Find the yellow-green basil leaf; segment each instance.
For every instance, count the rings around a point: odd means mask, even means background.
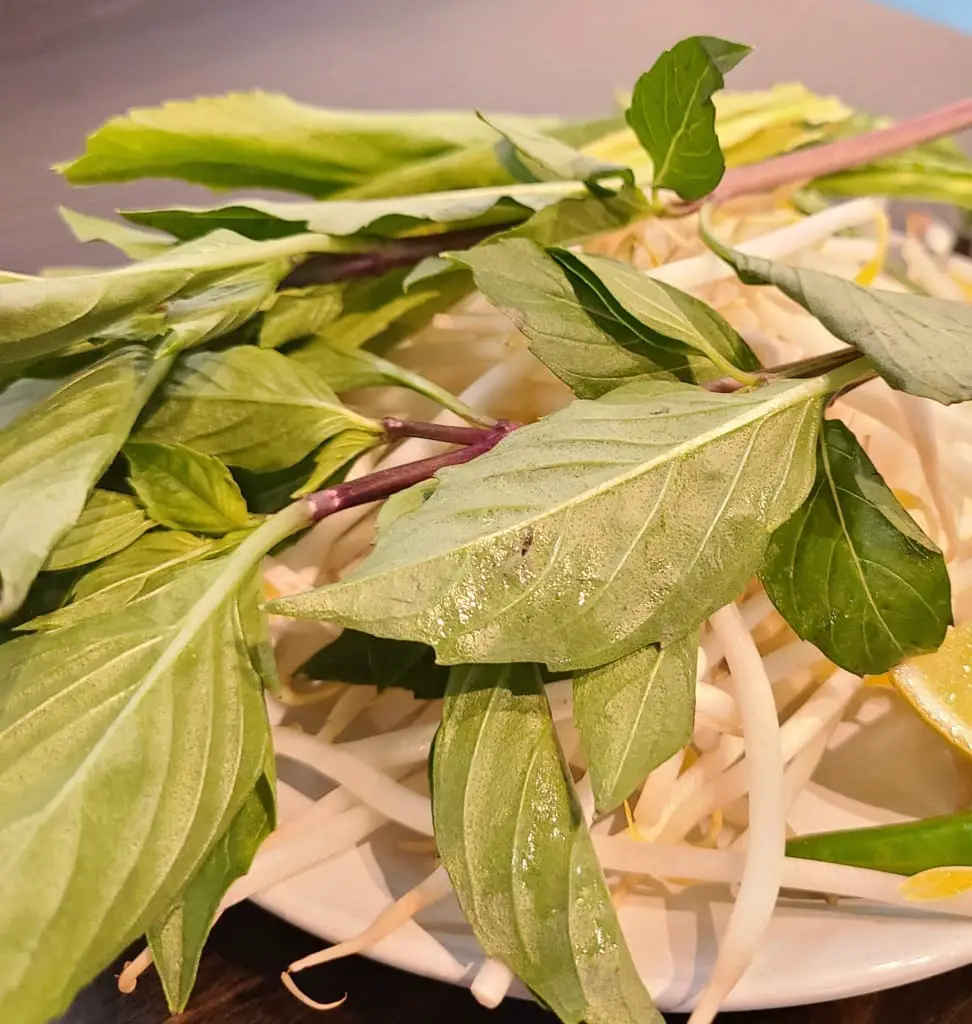
[[[126,548],[154,525],[132,498],[128,495],[101,489],[94,489],[74,526],[64,535],[51,552],[44,566],[46,571],[56,571],[84,565],[104,558]]]
[[[142,423],[135,440],[182,444],[217,457],[227,464],[259,472],[283,469],[299,461],[325,441],[352,427],[378,435],[379,424],[344,407],[320,376],[278,352],[251,346],[239,346],[219,352],[194,351],[181,359]]]
[[[597,810],[604,813],[616,809],[653,770],[690,742],[693,730],[698,646],[698,632],[694,632],[661,648],[653,644],[602,667],[576,674],[573,681],[574,719],[589,768]]]
[[[567,1024],[662,1024],[632,962],[558,743],[538,667],[531,665],[457,666],[451,673],[431,764],[434,823],[437,847],[464,912],[485,951],[515,972]]]
[[[246,528],[251,523],[245,500],[230,472],[219,459],[183,446],[148,442],[129,442],[123,450],[130,466],[130,483],[153,520],[173,529],[220,535]]]
[[[164,359],[154,362],[146,349],[130,347],[118,351],[71,378],[0,432],[0,618],[8,617],[21,605],[33,580],[63,536],[76,523],[95,484],[120,449],[148,397],[169,365]]]
[[[254,601],[252,588],[237,592],[266,547],[251,546],[222,558],[184,568],[160,587],[126,605],[52,633],[37,633],[0,646],[0,902],[0,1018],[20,1024],[40,1024],[65,1011],[76,992],[161,916],[185,888],[248,797],[264,769],[268,731],[261,676],[252,664],[241,619],[238,600]]]
[[[175,902],[149,930],[147,937],[170,1011],[181,1014],[188,1003],[195,981],[202,952],[221,900],[232,882],[246,874],[259,847],[276,825],[275,774],[272,748],[268,742],[264,771],[223,835],[213,847]]]

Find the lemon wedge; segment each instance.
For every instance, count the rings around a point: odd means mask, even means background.
[[[936,867],[917,874],[909,878],[899,886],[899,894],[906,899],[916,901],[931,901],[950,898],[972,890],[972,868],[958,866],[956,867]]]
[[[923,718],[951,744],[966,754],[972,757],[972,622],[960,626],[950,628],[942,645],[937,652],[907,659],[890,671],[891,680],[901,694]]]

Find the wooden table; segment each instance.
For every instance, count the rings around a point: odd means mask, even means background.
[[[355,956],[303,974],[301,982],[312,997],[328,1002],[348,993],[344,1006],[322,1015],[299,1004],[278,982],[281,966],[319,947],[319,942],[248,903],[228,912],[215,929],[200,969],[197,987],[187,1012],[178,1019],[179,1024],[453,1024],[555,1024],[555,1019],[535,1005],[511,1000],[492,1012],[479,1007],[466,990],[416,977]],[[972,1021],[972,971],[972,967],[881,994],[808,1007],[732,1015],[727,1024],[964,1024]],[[124,958],[81,994],[60,1024],[160,1024],[169,1019],[156,975],[146,974],[133,994],[121,997],[114,980]],[[683,1017],[671,1017],[668,1024],[684,1024]]]

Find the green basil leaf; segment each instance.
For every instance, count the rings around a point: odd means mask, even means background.
[[[576,254],[561,249],[550,252],[552,256],[587,282],[607,304],[621,311],[623,318],[644,341],[655,346],[676,343],[703,356],[721,373],[732,374],[737,370],[749,371],[760,369],[759,362],[745,341],[717,311],[697,298],[672,286],[648,277],[630,265],[605,257]]]
[[[171,572],[180,566],[211,557],[238,542],[238,538],[225,538],[225,544],[211,539],[203,540],[188,533],[166,530],[150,532],[122,551],[106,559],[80,577],[72,588],[73,602],[46,614],[34,618],[17,628],[26,631],[45,631],[63,628],[95,615],[123,607],[140,596],[150,593],[167,580]]]
[[[840,277],[814,270],[797,268],[723,247],[704,227],[703,236],[712,250],[730,265],[745,284],[773,285],[816,318],[836,337],[865,354],[880,375],[895,389],[947,404],[972,400],[972,305],[907,293],[898,293],[864,287]]]
[[[9,617],[23,601],[34,579],[59,541],[77,521],[93,487],[117,453],[142,408],[168,364],[162,360],[154,363],[146,349],[124,348],[66,381],[58,389],[26,412],[0,434],[0,618]]]
[[[343,307],[342,284],[341,282],[278,291],[261,319],[258,345],[265,348],[278,348],[292,341],[314,335],[323,327],[340,317]]]
[[[689,743],[693,733],[698,643],[698,632],[694,632],[661,648],[651,645],[602,667],[573,676],[574,719],[589,768],[596,806],[602,814],[614,810],[661,764]]]
[[[351,684],[376,686],[380,692],[391,686],[412,691],[420,699],[439,699],[444,695],[450,671],[448,667],[436,664],[434,650],[425,644],[380,638],[353,630],[344,630],[335,641],[320,650],[301,666],[300,672],[312,679],[324,681],[338,681]]]
[[[5,429],[27,411],[38,404],[65,383],[64,378],[20,377],[12,382],[0,392],[0,430]]]
[[[122,268],[53,278],[30,278],[5,284],[0,289],[0,370],[22,367],[59,353],[69,354],[74,346],[94,338],[144,340],[162,332],[170,302],[186,289],[189,296],[196,295],[201,284],[213,284],[221,273],[268,263],[278,270],[284,267],[282,262],[331,248],[328,239],[318,235],[302,235],[266,242],[255,242],[225,230]]]
[[[683,200],[697,200],[711,192],[721,180],[725,165],[715,126],[715,108],[711,95],[723,88],[725,75],[751,51],[748,47],[706,36],[695,36],[681,41],[661,55],[650,70],[641,75],[635,86],[627,118],[639,141],[651,157],[654,166],[653,185],[674,190]]]
[[[85,155],[57,167],[70,183],[84,185],[149,178],[175,178],[219,189],[250,187],[291,191],[323,197],[409,163],[468,146],[491,142],[491,133],[473,114],[446,112],[373,112],[330,110],[299,103],[282,94],[255,91],[168,102],[157,108],[138,108],[107,122],[88,137]],[[538,125],[556,124],[555,119],[537,118]]]
[[[469,463],[440,472],[437,491],[417,509],[395,520],[378,538],[372,555],[339,583],[271,603],[277,613],[330,620],[376,635],[429,643],[442,663],[536,661],[563,670],[598,667],[651,643],[675,641],[736,595],[761,565],[771,534],[802,504],[814,480],[816,439],[822,404],[837,378],[778,382],[752,392],[718,396],[689,385],[649,382],[622,387],[594,402],[582,401],[512,433],[491,451]]]
[[[58,541],[45,562],[44,571],[58,571],[94,562],[125,549],[154,525],[129,495],[95,488],[74,526]]]
[[[36,633],[0,647],[0,853],[4,866],[0,892],[5,910],[0,927],[0,1018],[39,1024],[65,1011],[75,993],[160,917],[183,890],[248,797],[264,769],[269,734],[261,679],[250,660],[237,601],[253,600],[251,587],[237,593],[266,549],[263,536],[247,550],[183,569],[160,587],[123,607],[52,633]]]
[[[225,463],[258,472],[282,469],[299,461],[325,441],[350,427],[379,435],[380,425],[344,407],[324,381],[309,369],[275,351],[240,345],[221,352],[196,351],[181,359],[143,421],[135,440],[183,444],[221,459]]]
[[[134,224],[166,231],[180,239],[194,239],[217,229],[228,229],[252,239],[279,238],[304,232],[311,232],[340,237],[366,233],[370,236],[392,236],[428,225],[449,225],[452,229],[477,224],[506,224],[525,220],[529,215],[582,191],[577,182],[526,183],[377,199],[310,202],[241,198],[217,207],[183,207],[149,210],[125,211],[123,215]]]
[[[144,442],[128,442],[123,450],[130,466],[130,480],[132,487],[154,520],[173,529],[219,535],[246,528],[251,524],[245,500],[230,472],[219,459],[183,446]]]
[[[78,241],[85,243],[94,241],[109,244],[131,258],[138,260],[158,255],[170,249],[174,243],[172,239],[156,233],[144,231],[121,222],[99,217],[60,207],[58,211],[62,219]]]
[[[519,330],[528,338],[530,350],[581,398],[597,398],[622,385],[643,380],[701,380],[720,375],[709,362],[692,351],[649,339],[636,331],[629,320],[607,305],[581,274],[571,272],[577,265],[557,260],[526,239],[510,239],[478,246],[465,252],[451,254],[451,259],[471,269],[477,286],[487,299],[509,316]]]
[[[502,136],[516,151],[518,158],[536,180],[573,180],[595,183],[607,178],[622,181],[631,186],[635,184],[634,175],[631,169],[618,164],[608,163],[586,155],[565,142],[536,128],[511,119],[480,114],[480,118]]]
[[[803,506],[773,536],[760,574],[769,597],[798,634],[815,645],[833,662],[857,675],[882,673],[910,655],[938,650],[952,621],[949,576],[941,553],[897,501],[851,432],[840,421],[828,420],[821,429],[816,485]]]
[[[276,825],[275,774],[272,749],[268,743],[264,772],[220,839],[215,844],[173,905],[148,931],[147,938],[170,1011],[179,1014],[185,1009],[194,985],[202,952],[220,903],[231,883],[246,874],[259,847]]]
[[[296,489],[292,490],[290,496],[296,498],[316,491],[336,481],[335,477],[348,469],[351,462],[380,442],[374,433],[352,428],[341,432],[324,443],[314,456],[312,469],[309,475]]]
[[[604,1024],[662,1024],[632,962],[557,740],[540,675],[535,665],[457,666],[451,673],[431,765],[434,824],[438,850],[465,915],[486,952],[512,969],[565,1023],[600,1022]]]

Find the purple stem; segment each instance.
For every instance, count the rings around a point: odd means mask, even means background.
[[[368,251],[353,253],[322,253],[309,258],[292,272],[281,284],[280,288],[329,283],[346,279],[380,275],[394,268],[413,266],[425,258],[451,249],[466,249],[511,225],[500,224],[476,227],[436,234],[389,240]]]
[[[315,522],[344,509],[381,500],[430,478],[440,469],[471,461],[491,449],[516,427],[504,420],[491,429],[482,431],[480,439],[475,443],[440,455],[384,470],[310,494],[305,499],[311,510],[311,521]]]
[[[448,425],[417,421],[407,421],[389,417],[381,421],[386,436],[391,439],[408,438],[421,438],[459,445],[474,445],[480,443],[490,435],[494,428],[480,428]]]

